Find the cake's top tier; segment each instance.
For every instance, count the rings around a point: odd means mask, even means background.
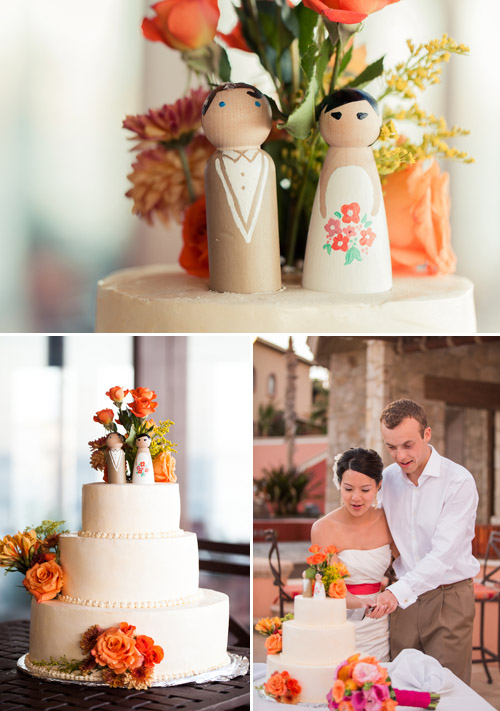
[[[166,537],[179,534],[180,506],[179,485],[175,483],[158,483],[148,486],[129,484],[109,484],[101,482],[88,484],[82,486],[82,536],[128,538]]]
[[[340,599],[330,598],[305,598],[301,595],[294,597],[294,620],[296,624],[306,626],[319,627],[343,625],[346,621],[346,602],[345,598]]]

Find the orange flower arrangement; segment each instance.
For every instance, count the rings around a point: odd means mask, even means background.
[[[55,560],[51,559],[42,563],[38,563],[28,569],[23,584],[29,593],[33,595],[38,603],[52,599],[58,595],[63,586],[63,572],[61,567]]]
[[[346,585],[343,578],[349,576],[349,572],[347,568],[341,561],[333,560],[339,550],[333,544],[322,548],[316,544],[309,546],[309,552],[313,554],[305,560],[310,566],[306,572],[306,576],[313,581],[318,572],[321,575],[327,596],[334,598],[345,598],[347,591]]]
[[[157,393],[152,389],[140,386],[130,390],[119,386],[113,386],[105,393],[112,401],[117,411],[115,420],[115,413],[110,409],[101,410],[96,413],[93,420],[102,424],[108,433],[118,433],[117,425],[121,425],[125,430],[122,434],[123,438],[123,449],[130,473],[133,469],[133,465],[137,449],[135,442],[138,436],[146,433],[151,439],[150,452],[152,459],[156,460],[155,473],[155,481],[164,483],[176,481],[175,470],[175,460],[171,453],[175,451],[175,445],[166,438],[169,428],[175,423],[169,420],[161,421],[157,424],[150,416],[154,413],[158,406]],[[92,467],[104,473],[103,480],[107,482],[106,457],[106,436],[88,442],[91,450],[90,462]],[[124,402],[128,395],[132,397],[132,402]]]
[[[278,702],[292,704],[296,704],[299,700],[302,688],[297,680],[291,677],[287,671],[280,672],[274,672],[263,686],[264,691]]]
[[[155,482],[176,482],[177,478],[175,472],[176,459],[167,451],[161,451],[153,460],[153,466]]]
[[[95,646],[90,652],[100,666],[106,666],[113,670],[116,674],[120,674],[128,670],[134,669],[142,665],[144,661],[144,657],[137,648],[135,639],[131,636],[118,628],[109,628],[97,637]]]

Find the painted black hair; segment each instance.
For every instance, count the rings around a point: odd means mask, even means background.
[[[318,120],[323,111],[329,112],[340,106],[350,103],[367,100],[378,115],[379,113],[379,109],[377,101],[369,94],[363,90],[347,87],[336,91],[325,97],[316,110],[316,119]]]
[[[110,432],[106,437],[106,439],[110,436],[114,434],[118,435],[121,439],[122,442],[125,442],[125,438],[124,435],[118,432]]]
[[[150,435],[146,433],[141,433],[143,434],[137,435],[136,440],[141,437],[147,437],[151,442],[151,437]]]
[[[383,463],[379,454],[375,451],[371,449],[357,448],[351,448],[343,453],[337,461],[336,472],[339,483],[341,483],[343,474],[349,469],[363,474],[373,479],[377,485],[382,481]]]
[[[209,107],[218,93],[227,90],[239,88],[248,89],[247,93],[254,98],[258,99],[264,96],[261,91],[252,85],[242,82],[235,83],[227,82],[216,87],[206,98],[202,108],[202,115],[205,115]]]

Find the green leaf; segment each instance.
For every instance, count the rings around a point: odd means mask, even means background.
[[[384,69],[383,64],[384,60],[384,56],[383,56],[371,64],[363,70],[360,75],[347,84],[346,86],[351,88],[364,86],[382,74]]]
[[[367,228],[371,226],[372,224],[372,222],[371,221],[367,221],[365,224],[366,229]]]
[[[367,218],[366,212],[362,218],[362,223],[365,223]]]
[[[130,428],[129,436],[126,440],[126,444],[130,446],[134,444],[136,434],[136,430],[134,425],[132,424]]]
[[[320,49],[317,61],[316,68],[316,76],[319,87],[322,87],[323,83],[323,78],[324,72],[334,51],[334,48],[328,38],[323,41]]]
[[[361,254],[358,248],[354,246],[347,251],[346,256],[345,265],[347,265],[351,264],[354,260],[355,259],[358,261],[362,261]]]
[[[336,211],[334,214],[337,218],[341,219],[342,216],[340,212]]]
[[[314,579],[316,574],[316,570],[315,567],[309,567],[305,572],[306,578],[310,579]]]
[[[284,129],[295,138],[304,139],[309,136],[311,129],[315,122],[315,106],[316,96],[318,88],[318,84],[315,76],[313,76],[308,87],[303,101],[292,113],[285,124],[279,127]]]
[[[221,53],[219,61],[219,76],[222,82],[226,82],[230,81],[231,73],[231,66],[229,60],[228,55],[225,49],[221,47]]]
[[[314,30],[317,24],[319,18],[319,14],[301,4],[296,9],[299,19],[299,34],[298,38],[299,42],[299,52],[302,57],[305,54],[309,46],[313,40]]]
[[[353,45],[352,45],[343,56],[339,67],[339,75],[340,75],[344,72],[348,65],[351,60],[353,51]]]
[[[301,56],[301,65],[304,72],[309,82],[313,76],[315,69],[317,56],[318,54],[319,48],[317,44],[312,41]]]

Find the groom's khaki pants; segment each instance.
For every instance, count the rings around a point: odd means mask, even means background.
[[[475,610],[473,582],[469,579],[446,586],[441,586],[420,596],[415,603],[405,609],[397,608],[390,616],[390,637],[391,659],[395,658],[404,648],[415,648],[437,659],[443,666],[448,668],[465,683],[470,684],[472,659],[472,635]]]

